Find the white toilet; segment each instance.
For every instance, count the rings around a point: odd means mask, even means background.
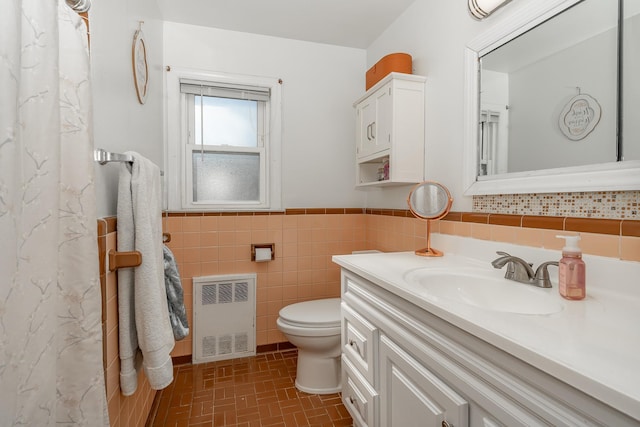
[[[297,389],[312,394],[331,394],[341,391],[341,364],[340,360],[341,350],[340,298],[330,298],[297,303],[286,306],[280,310],[277,325],[280,331],[284,333],[288,340],[298,348],[297,373],[295,384]]]

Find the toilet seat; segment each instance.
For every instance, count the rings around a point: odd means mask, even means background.
[[[304,328],[331,328],[340,327],[340,318],[341,314],[340,305],[340,298],[331,298],[327,299],[306,301],[289,305],[281,309],[279,313],[280,320],[292,326]]]

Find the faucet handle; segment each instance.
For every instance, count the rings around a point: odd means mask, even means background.
[[[537,286],[545,288],[550,288],[552,287],[549,275],[548,268],[549,265],[557,266],[560,264],[556,261],[549,261],[541,264],[536,270],[534,279]]]

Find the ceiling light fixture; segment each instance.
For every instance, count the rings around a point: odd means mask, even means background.
[[[490,15],[494,11],[501,6],[509,2],[511,0],[468,0],[468,8],[473,17],[479,20],[483,19]]]

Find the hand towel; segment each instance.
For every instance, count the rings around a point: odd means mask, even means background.
[[[164,265],[164,273],[166,292],[169,311],[169,317],[175,340],[181,340],[188,336],[189,332],[188,322],[185,310],[182,284],[174,256],[170,249],[165,245],[163,245]]]
[[[119,338],[120,342],[119,350],[121,362],[120,383],[122,394],[126,396],[132,395],[137,390],[137,373],[141,363],[152,388],[157,390],[167,387],[173,380],[173,368],[170,354],[175,344],[169,318],[164,279],[162,240],[162,225],[160,171],[156,165],[136,152],[126,152],[134,158],[132,163],[126,162],[121,164],[118,189],[117,226],[118,251],[139,251],[142,256],[142,264],[137,268],[118,269]]]

